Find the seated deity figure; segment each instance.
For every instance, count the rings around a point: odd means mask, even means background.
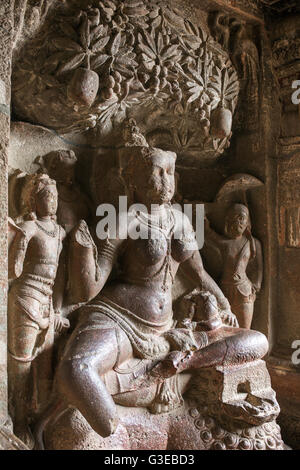
[[[31,410],[31,401],[35,400],[39,403],[48,399],[48,394],[51,389],[52,377],[52,349],[54,338],[54,331],[58,331],[65,327],[65,322],[53,303],[53,287],[57,272],[65,231],[56,221],[57,199],[56,183],[44,174],[30,175],[24,191],[24,204],[27,210],[23,222],[17,225],[10,219],[10,231],[13,235],[9,250],[9,274],[12,282],[8,296],[8,347],[10,403],[10,411],[14,424],[14,433],[31,448],[33,442],[28,425],[28,416]],[[33,375],[39,379],[38,388],[36,383],[33,379]],[[41,359],[39,366],[35,364]],[[38,366],[38,371],[32,372]]]
[[[103,437],[109,436],[115,432],[119,421],[115,397],[109,389],[107,375],[134,358],[153,363],[153,377],[169,377],[183,371],[225,364],[237,364],[261,358],[267,353],[268,342],[262,333],[223,326],[222,322],[208,321],[204,331],[193,331],[187,328],[177,328],[172,309],[172,283],[180,266],[196,287],[215,296],[217,309],[235,322],[229,303],[221,290],[204,269],[192,226],[188,218],[171,206],[175,184],[174,180],[176,153],[140,145],[123,148],[123,175],[128,191],[130,202],[137,204],[128,224],[128,213],[119,215],[119,224],[114,235],[108,231],[101,241],[96,237],[99,276],[90,276],[88,268],[80,270],[80,283],[87,286],[86,304],[78,310],[77,324],[70,337],[56,372],[53,401],[49,406],[47,421],[52,411],[61,414],[63,409],[69,407],[78,409],[96,433]],[[111,279],[112,268],[118,264],[118,274]],[[149,236],[132,236],[146,231]]]
[[[205,233],[207,242],[215,245],[220,251],[223,262],[223,266],[220,286],[224,294],[229,301],[232,310],[238,320],[240,327],[250,329],[253,317],[254,303],[256,298],[256,294],[260,291],[262,281],[263,265],[261,243],[251,235],[251,226],[249,210],[244,204],[235,204],[231,206],[226,215],[224,232],[226,236],[222,236],[213,231],[207,219]],[[252,280],[246,274],[250,267]]]

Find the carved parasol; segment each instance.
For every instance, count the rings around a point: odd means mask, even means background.
[[[250,189],[255,189],[264,185],[262,181],[255,177],[248,174],[240,173],[231,176],[223,183],[218,192],[215,198],[215,202],[231,202],[232,193],[240,193],[242,199],[246,206],[248,206],[247,200],[246,191]]]

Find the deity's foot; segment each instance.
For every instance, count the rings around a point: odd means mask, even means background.
[[[175,375],[183,370],[183,364],[190,358],[193,353],[190,351],[181,352],[183,351],[172,351],[166,358],[162,360],[151,370],[150,374],[155,377],[163,379],[169,378]]]

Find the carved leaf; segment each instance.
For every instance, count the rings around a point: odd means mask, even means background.
[[[105,26],[101,24],[99,25],[93,29],[92,30],[90,33],[91,41],[95,41],[101,37],[106,36],[107,34],[107,27],[103,27]]]
[[[185,26],[188,33],[192,35],[198,36],[199,32],[198,28],[191,22],[188,20],[185,21]]]
[[[95,56],[91,58],[91,67],[93,70],[98,68],[104,64],[110,56],[105,54],[100,54],[102,55]]]
[[[148,11],[146,8],[142,7],[127,7],[129,8],[124,8],[124,13],[130,17],[131,16],[143,16],[147,15]]]
[[[94,43],[92,47],[92,52],[94,53],[101,52],[103,49],[107,44],[110,39],[110,37],[108,36],[101,38]]]
[[[117,53],[119,49],[121,42],[121,35],[119,31],[113,39],[110,45],[109,50],[110,54],[113,56],[115,56]]]
[[[137,62],[134,61],[130,56],[126,55],[119,55],[117,59],[118,63],[134,67],[136,67],[138,66]]]
[[[186,31],[184,21],[182,17],[178,15],[173,11],[168,8],[167,7],[164,11],[164,15],[167,20],[171,26],[179,32],[184,32]]]
[[[87,48],[89,47],[90,43],[90,28],[88,19],[86,13],[85,16],[80,27],[80,39],[82,47],[86,49]]]
[[[193,35],[186,35],[184,38],[187,43],[193,50],[197,50],[201,44],[201,40]]]
[[[179,58],[181,56],[181,52],[178,50],[178,46],[177,45],[173,45],[169,47],[165,49],[166,50],[162,53],[161,58],[165,60],[175,56],[175,57]]]
[[[69,51],[82,52],[82,49],[80,45],[68,38],[63,37],[59,37],[57,38],[53,38],[52,41],[55,47],[64,51]]]
[[[156,54],[147,46],[143,43],[139,43],[138,45],[138,49],[142,52],[143,52],[150,58],[154,60],[156,59]]]
[[[153,30],[150,35],[146,30],[144,31],[143,32],[144,36],[146,41],[148,45],[156,55],[157,52],[157,49],[155,39],[155,34]]]
[[[75,30],[69,23],[65,22],[64,22],[60,24],[60,27],[61,33],[67,36],[76,42],[79,39]]]
[[[53,54],[46,59],[42,68],[42,73],[46,72],[50,74],[55,71],[59,63],[61,62],[69,59],[70,55],[69,53],[62,52],[58,52],[54,54]]]
[[[154,29],[158,28],[160,26],[162,19],[160,15],[158,16],[152,21],[151,26]]]
[[[164,43],[163,38],[161,33],[159,31],[158,35],[157,44],[157,50],[159,54],[160,54],[164,46]]]
[[[187,82],[187,86],[189,87],[188,91],[191,95],[187,101],[187,103],[191,103],[197,99],[198,98],[199,98],[203,90],[203,86],[200,85],[194,82]]]
[[[86,55],[85,53],[81,53],[74,56],[70,59],[69,60],[64,62],[58,69],[57,71],[57,75],[59,75],[63,73],[68,72],[75,69],[76,68],[84,61]]]

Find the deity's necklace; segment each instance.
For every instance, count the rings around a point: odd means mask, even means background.
[[[156,273],[151,277],[153,278],[157,276],[164,270],[164,275],[162,285],[162,290],[165,291],[168,289],[167,282],[169,274],[173,284],[174,278],[171,267],[172,263],[171,248],[172,239],[172,235],[174,231],[175,219],[173,211],[169,205],[166,209],[166,216],[167,226],[162,228],[161,223],[154,223],[153,219],[154,217],[148,214],[145,214],[141,212],[136,216],[140,219],[142,223],[146,224],[150,228],[152,226],[161,232],[164,236],[166,240],[167,244],[167,252],[163,264],[157,273]]]
[[[138,217],[142,222],[150,227],[152,227],[151,226],[160,230],[164,232],[169,232],[170,228],[170,215],[169,206],[163,215],[162,211],[157,214],[145,213],[141,211],[139,212]]]
[[[41,230],[49,236],[53,238],[54,238],[57,236],[58,230],[58,226],[54,223],[56,222],[52,221],[54,227],[52,231],[45,228],[36,220],[35,221],[35,222],[39,229]]]

